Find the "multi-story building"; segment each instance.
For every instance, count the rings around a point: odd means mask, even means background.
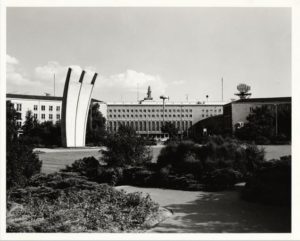
[[[165,122],[170,122],[174,124],[176,128],[178,128],[180,134],[185,132],[188,136],[188,129],[197,122],[201,120],[209,117],[223,114],[223,103],[181,102],[173,102],[167,101],[164,105],[163,102],[153,101],[150,88],[148,88],[148,93],[146,98],[141,101],[133,103],[126,103],[122,102],[118,103],[107,103],[107,127],[109,131],[116,131],[120,125],[127,125],[133,127],[138,134],[159,137],[165,135],[161,132],[161,128]]]
[[[21,126],[24,124],[25,118],[27,111],[32,111],[35,118],[42,122],[47,121],[51,121],[55,123],[61,119],[61,111],[62,97],[46,96],[29,95],[11,94],[6,94],[7,100],[11,101],[14,106],[15,110],[20,114],[20,118],[17,121],[18,125]]]
[[[230,133],[234,133],[236,127],[242,127],[247,120],[248,115],[251,113],[254,108],[259,107],[265,105],[272,109],[275,116],[277,111],[281,108],[289,108],[291,111],[291,97],[277,97],[273,98],[257,98],[241,99],[224,105],[224,131]]]
[[[18,117],[17,123],[20,127],[24,124],[27,111],[31,111],[34,117],[41,122],[47,121],[51,121],[55,123],[61,120],[62,97],[48,96],[31,95],[11,94],[7,94],[6,99],[11,102],[16,110],[19,114],[19,119]],[[106,118],[106,104],[103,102],[95,99],[91,99],[92,103],[99,103],[100,107],[100,110]]]
[[[152,100],[150,87],[148,90],[148,95],[144,100],[133,103],[107,103],[93,99],[92,98],[92,103],[98,103],[100,106],[100,111],[107,120],[107,129],[110,131],[117,131],[120,125],[128,125],[134,128],[139,135],[160,136],[165,135],[161,132],[161,128],[164,122],[172,122],[178,129],[180,134],[186,132],[188,135],[188,129],[197,122],[201,120],[209,117],[223,114],[223,103],[186,102],[178,102],[178,103],[167,101],[164,106],[162,102]],[[30,110],[37,119],[42,122],[47,121],[58,122],[61,117],[61,113],[62,97],[46,96],[29,95],[11,94],[7,94],[7,100],[9,100],[13,103],[16,110],[20,113],[20,119],[17,121],[20,127],[24,124],[26,113]]]

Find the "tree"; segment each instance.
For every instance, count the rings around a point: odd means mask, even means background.
[[[177,136],[178,132],[178,128],[176,128],[174,123],[170,122],[166,122],[161,128],[161,130],[164,134],[165,133],[169,134],[170,139],[174,139]]]
[[[257,107],[253,109],[252,113],[249,114],[247,118],[247,123],[241,128],[237,128],[235,134],[239,139],[246,140],[254,140],[257,142],[270,142],[270,140],[273,140],[282,135],[286,138],[290,137],[291,129],[291,110],[288,106],[280,105],[277,106],[277,116],[276,114],[276,110],[274,105],[262,105],[261,107]],[[276,119],[277,117],[278,132],[276,137]]]
[[[116,133],[109,134],[105,143],[107,150],[102,151],[103,156],[103,160],[110,166],[115,166],[113,167],[122,166],[138,165],[151,161],[152,158],[150,149],[146,145],[144,140],[140,137],[138,137],[134,129],[128,126],[121,125]]]
[[[24,142],[23,143],[22,138],[18,138],[17,132],[18,128],[16,121],[18,117],[18,114],[11,103],[7,101],[6,105],[7,109],[6,110],[7,117],[6,121],[7,129],[7,140],[6,165],[7,179],[6,177],[7,185],[7,190],[15,186],[24,186],[27,182],[30,177],[35,174],[40,172],[41,167],[42,163],[34,153],[32,148]]]
[[[18,115],[17,111],[14,109],[14,105],[9,101],[7,101],[6,104],[6,129],[7,135],[6,140],[7,146],[8,146],[16,140],[18,135],[18,127],[17,123]]]
[[[91,107],[89,111],[88,122],[86,134],[86,142],[90,144],[97,145],[102,144],[107,134],[105,125],[106,121],[102,114],[99,110],[99,106],[100,107],[98,103],[94,104],[91,104]]]

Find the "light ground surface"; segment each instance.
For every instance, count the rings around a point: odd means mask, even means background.
[[[75,160],[85,157],[93,156],[97,158],[101,157],[101,153],[99,153],[100,147],[96,148],[92,148],[70,149],[62,148],[52,149],[43,148],[35,149],[46,153],[39,153],[39,158],[43,161],[42,172],[47,173],[58,171],[63,168],[67,165],[71,165]],[[279,158],[280,156],[289,155],[291,154],[291,145],[278,145],[276,146],[263,146],[266,151],[266,158],[267,160],[275,158]],[[153,153],[153,157],[152,161],[155,162],[158,156],[160,151],[163,146],[152,146]]]
[[[162,206],[172,210],[174,215],[157,226],[147,231],[149,232],[160,233],[193,233],[224,232],[288,232],[290,225],[289,209],[285,207],[278,207],[246,202],[240,199],[238,191],[210,192],[195,191],[197,192],[150,188],[141,188],[129,186],[120,186],[116,189],[122,189],[128,192],[137,192],[148,193],[154,201]]]

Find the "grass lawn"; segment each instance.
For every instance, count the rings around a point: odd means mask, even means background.
[[[71,165],[75,160],[85,157],[93,156],[97,159],[101,157],[101,153],[99,151],[100,147],[99,149],[91,149],[75,150],[69,149],[65,151],[60,149],[56,151],[51,149],[51,151],[44,153],[39,154],[39,158],[43,161],[42,170],[43,173],[51,173],[59,170],[63,168],[67,165]],[[265,148],[266,154],[266,159],[269,160],[275,158],[279,158],[280,156],[289,155],[291,154],[291,145],[278,145],[274,146],[270,145],[271,146],[260,146]],[[155,162],[163,146],[152,146],[153,153],[153,157],[152,161]]]

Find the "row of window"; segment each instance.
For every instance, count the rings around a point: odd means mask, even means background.
[[[46,108],[45,105],[41,105],[41,110],[44,111],[45,111]],[[48,109],[50,110],[48,111],[53,111],[53,106],[50,105]],[[34,105],[34,110],[38,110],[38,105]],[[60,111],[60,106],[56,106],[56,111]]]
[[[22,111],[22,104],[16,104],[16,110],[18,111]],[[41,105],[41,110],[44,111],[46,110],[46,106],[45,105]],[[33,110],[38,110],[38,105],[34,105],[33,108]],[[53,111],[53,107],[51,104],[48,109],[50,110],[48,111]],[[60,111],[60,106],[56,106],[56,111]]]
[[[135,131],[161,131],[161,127],[163,126],[163,122],[161,121],[109,121],[108,123],[108,127],[110,131],[117,131],[120,126],[120,125],[124,125],[132,127]],[[192,126],[192,121],[174,121],[172,122],[175,126],[175,127],[182,131],[186,130]]]
[[[206,109],[207,110],[202,109],[202,113],[203,112],[207,111],[206,112],[212,111],[211,112],[215,111],[213,112],[220,112],[223,110],[221,109],[216,110],[218,109],[208,109],[210,110]]]
[[[147,109],[149,110],[145,109],[110,109],[107,111],[112,112],[163,112],[163,109],[161,108],[159,109]],[[165,112],[192,112],[192,109],[165,109]]]
[[[45,120],[46,115],[45,114],[41,114],[41,119],[44,120]],[[49,114],[49,120],[52,120],[53,118],[53,114]],[[56,114],[56,119],[59,120],[60,120],[60,114]],[[34,118],[38,118],[38,114],[35,113],[34,116]]]
[[[155,114],[151,115],[152,114],[146,115],[123,115],[117,114],[119,115],[113,115],[111,114],[107,117],[114,118],[130,118],[128,117],[135,118],[133,117],[138,118],[138,117],[142,118],[153,117],[153,118],[158,117],[159,119],[159,117],[163,118],[163,115],[156,114],[155,116]],[[176,115],[175,114],[171,115],[169,115],[165,114],[165,117],[180,117],[180,114]],[[192,114],[187,114],[185,115],[181,115],[181,117],[185,118],[184,117],[188,118],[188,117],[192,118]]]

